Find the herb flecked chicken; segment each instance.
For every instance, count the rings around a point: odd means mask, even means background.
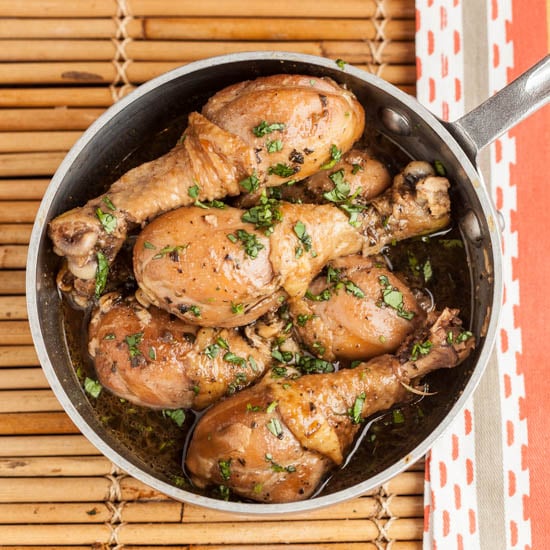
[[[436,319],[433,313],[431,323],[403,343],[395,355],[381,355],[350,369],[342,369],[335,373],[298,375],[289,367],[285,375],[269,371],[260,382],[216,404],[200,418],[188,448],[185,464],[192,481],[199,487],[217,486],[222,492],[257,501],[277,503],[304,500],[312,495],[327,473],[342,464],[365,418],[407,400],[412,383],[433,370],[454,367],[468,356],[475,344],[471,333],[463,330],[454,310],[445,309]]]
[[[190,113],[187,127],[178,143],[164,156],[130,170],[112,185],[108,192],[91,200],[87,204],[64,213],[50,222],[49,234],[57,254],[66,258],[67,264],[57,281],[61,289],[72,294],[75,302],[86,305],[97,291],[102,279],[99,274],[111,264],[131,229],[149,221],[161,213],[183,205],[205,202],[236,195],[257,186],[272,186],[308,177],[331,159],[331,151],[348,151],[361,136],[364,128],[364,110],[353,94],[330,79],[296,75],[273,75],[239,83],[222,90],[210,98],[200,113]]]
[[[394,178],[394,183],[383,194],[366,204],[354,202],[349,198],[349,185],[338,175],[329,196],[333,200],[326,204],[294,204],[263,196],[260,204],[246,211],[231,207],[202,209],[196,206],[179,208],[157,218],[144,228],[136,240],[133,260],[135,277],[139,286],[138,297],[142,303],[155,305],[193,324],[228,327],[248,324],[268,311],[274,310],[287,295],[292,299],[304,296],[311,281],[329,261],[361,251],[365,255],[377,254],[387,243],[435,231],[448,225],[450,218],[449,182],[446,178],[435,176],[429,163],[413,162]]]

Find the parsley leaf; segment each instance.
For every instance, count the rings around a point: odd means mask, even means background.
[[[256,137],[262,137],[275,131],[284,131],[285,127],[284,123],[277,122],[271,123],[266,122],[268,121],[262,120],[258,125],[252,128],[252,131]]]

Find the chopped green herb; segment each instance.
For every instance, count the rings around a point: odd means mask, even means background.
[[[251,258],[256,259],[260,250],[264,249],[264,245],[258,241],[258,238],[256,234],[250,233],[243,229],[239,229],[236,231],[236,235],[232,234],[227,235],[228,239],[235,243],[239,240],[242,244],[246,254]]]
[[[455,339],[455,343],[460,343],[464,342],[473,336],[473,333],[469,331],[462,331]]]
[[[231,475],[231,459],[227,459],[229,460],[219,460],[218,463],[219,468],[222,479],[226,481],[230,479]]]
[[[263,484],[261,483],[256,483],[253,488],[253,492],[256,494],[260,494],[262,492],[263,488]]]
[[[277,123],[279,122],[272,123],[268,123],[263,119],[258,126],[253,127],[252,131],[256,137],[262,137],[275,131],[284,131],[285,127],[284,123]]]
[[[147,249],[156,249],[156,246],[150,242],[149,241],[145,241],[143,245],[144,248]]]
[[[241,303],[237,304],[231,302],[231,309],[234,314],[243,314],[245,310],[244,304]]]
[[[348,199],[350,195],[350,186],[348,182],[344,180],[344,171],[345,170],[341,169],[329,175],[329,179],[334,183],[334,188],[330,191],[323,194],[324,198],[330,202],[339,203],[344,201]]]
[[[435,160],[434,162],[434,166],[436,174],[439,176],[445,177],[446,175],[446,170],[443,164],[440,160]]]
[[[414,312],[408,311],[405,310],[404,306],[402,293],[391,285],[387,276],[383,275],[379,277],[380,284],[382,285],[382,295],[383,303],[396,310],[398,315],[399,316],[410,321],[414,316]]]
[[[327,170],[333,168],[337,162],[341,160],[342,156],[342,151],[338,149],[336,145],[332,144],[330,148],[331,159],[320,167],[321,170]]]
[[[96,215],[104,229],[109,235],[114,232],[117,226],[117,219],[114,215],[109,213],[104,213],[99,206],[96,210]]]
[[[128,346],[130,355],[131,358],[141,355],[141,351],[137,347],[142,341],[144,334],[143,332],[139,332],[134,334],[126,336],[125,341]]]
[[[175,422],[176,425],[181,428],[185,422],[186,414],[184,409],[166,409],[162,411],[163,416],[170,419]]]
[[[254,224],[256,228],[264,228],[267,235],[268,234],[272,233],[274,225],[282,219],[282,214],[280,210],[280,201],[272,198],[268,198],[264,189],[260,197],[259,204],[244,212],[241,218],[243,221]]]
[[[194,198],[192,199],[197,199],[198,196],[200,191],[198,184],[195,184],[188,189],[188,193],[189,197]]]
[[[293,228],[294,232],[303,246],[306,252],[310,251],[312,247],[312,241],[311,237],[307,232],[305,224],[301,221],[297,221]]]
[[[201,312],[200,307],[196,305],[193,305],[189,307],[189,311],[191,311],[195,317],[199,317],[201,316]]]
[[[272,372],[271,374],[272,378],[283,378],[287,376],[288,372],[287,368],[285,366],[279,365],[275,365],[277,366],[273,366],[271,370]]]
[[[269,141],[266,142],[266,148],[268,153],[274,153],[282,150],[283,146],[282,140],[278,139],[277,140]]]
[[[229,500],[230,495],[230,491],[229,487],[225,486],[226,485],[220,484],[218,488],[220,495],[225,501]]]
[[[223,359],[227,362],[234,364],[243,365],[245,365],[246,362],[244,358],[240,357],[233,353],[229,351],[224,354]]]
[[[271,463],[271,469],[275,472],[279,473],[284,472],[292,473],[296,471],[296,467],[293,465],[286,466],[286,467],[279,464],[274,461],[272,456],[271,453],[266,453],[265,456],[265,460],[270,463]]]
[[[198,395],[200,392],[200,386],[198,385],[193,385],[192,390],[195,395]]]
[[[362,171],[365,169],[359,164],[354,164],[356,163],[352,164],[352,174],[355,175],[360,171]]]
[[[433,272],[431,263],[429,259],[428,258],[422,267],[422,271],[424,279],[426,283],[430,281],[433,275]]]
[[[95,297],[99,298],[104,290],[106,285],[109,271],[109,264],[107,259],[105,255],[100,251],[98,251],[96,256],[97,258],[97,265],[95,283]]]
[[[107,196],[106,195],[103,199],[103,201],[108,208],[113,211],[117,210],[116,209],[116,208],[109,197]]]
[[[438,242],[445,248],[448,249],[457,248],[463,248],[463,242],[459,239],[440,239]]]
[[[422,343],[415,343],[412,348],[410,356],[410,361],[415,361],[421,356],[429,354],[433,345],[431,341],[427,340]]]
[[[301,373],[306,374],[318,374],[329,373],[334,372],[335,368],[331,362],[307,355],[301,355],[297,354],[296,361],[296,366]]]
[[[229,345],[227,341],[222,337],[218,337],[216,340],[216,344],[220,347],[224,349],[229,350]]]
[[[404,415],[401,409],[394,409],[392,412],[392,419],[394,424],[400,424],[404,423],[405,420]]]
[[[349,193],[351,192],[349,183],[344,180],[344,170],[342,169],[330,174],[329,179],[334,183],[334,187],[331,191],[323,193],[323,197],[327,200],[334,203],[342,210],[348,214],[349,219],[349,223],[355,227],[359,227],[359,214],[365,210],[365,206],[361,204],[353,202],[361,190],[360,188],[352,195]]]
[[[320,293],[315,295],[313,294],[308,290],[305,295],[306,298],[313,301],[326,301],[330,300],[331,296],[331,292],[329,288],[325,289]]]
[[[210,207],[219,209],[223,209],[226,208],[226,204],[223,202],[215,199],[211,201],[207,201],[201,204],[205,205],[203,206]]]
[[[116,337],[117,336],[113,333],[109,333],[105,335],[103,339],[106,340],[114,340]]]
[[[339,58],[334,62],[337,64],[340,69],[344,69],[344,68],[347,63],[347,62],[340,58]]]
[[[247,403],[246,408],[247,412],[259,412],[263,409],[260,406],[256,405],[253,406],[251,403]]]
[[[296,321],[299,326],[303,327],[306,325],[307,321],[311,320],[314,316],[311,314],[298,314],[296,318]]]
[[[355,297],[360,298],[364,298],[365,296],[364,292],[354,283],[350,280],[345,280],[344,283],[345,288],[346,292],[347,292]]]
[[[250,193],[254,192],[258,190],[260,181],[256,174],[255,170],[250,176],[240,181],[239,184],[244,190]]]
[[[280,177],[285,178],[289,177],[295,174],[297,170],[286,164],[282,163],[278,163],[269,167],[267,171],[268,175],[276,175]]]
[[[171,259],[175,261],[179,261],[179,252],[187,248],[188,244],[183,245],[178,245],[174,246],[168,245],[162,248],[157,254],[153,255],[152,260],[161,259],[166,255],[170,255]]]
[[[272,418],[268,421],[266,425],[267,429],[276,437],[280,439],[282,439],[283,435],[283,431],[282,426],[278,418]]]
[[[267,406],[266,411],[269,415],[270,414],[275,410],[278,405],[278,403],[277,401],[273,401]]]
[[[92,397],[97,398],[100,394],[102,390],[102,386],[99,381],[94,380],[90,378],[86,377],[84,381],[84,388],[86,392]]]
[[[362,410],[365,402],[366,396],[364,392],[363,392],[357,396],[351,409],[349,409],[348,414],[351,419],[353,424],[357,424],[361,423],[362,419]]]
[[[209,358],[212,359],[216,358],[220,350],[220,347],[215,343],[210,345],[205,348],[203,353]]]
[[[154,347],[150,347],[148,353],[150,359],[152,360],[156,360],[157,356],[156,351]]]
[[[257,363],[255,359],[251,355],[247,358],[251,369],[255,372],[257,372],[259,371]]]

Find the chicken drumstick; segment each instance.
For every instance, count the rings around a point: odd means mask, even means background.
[[[98,289],[96,273],[114,260],[130,228],[144,223],[161,213],[180,206],[231,196],[263,186],[279,185],[291,179],[302,179],[314,173],[329,160],[334,151],[347,151],[362,134],[364,127],[364,110],[353,94],[329,79],[297,75],[273,75],[231,86],[215,94],[204,107],[201,114],[195,112],[190,114],[187,128],[174,148],[162,157],[132,169],[113,184],[107,193],[91,200],[85,205],[66,212],[50,222],[49,234],[57,254],[66,258],[68,270],[58,282],[63,290],[70,291],[76,302],[84,306]]]
[[[469,355],[475,343],[471,333],[463,330],[456,310],[445,309],[426,333],[416,334],[414,341],[423,351],[418,352],[410,340],[402,346],[396,355],[382,355],[352,369],[344,369],[335,373],[306,375],[296,378],[291,375],[281,378],[268,374],[257,384],[214,405],[197,423],[184,463],[192,481],[199,487],[215,485],[222,486],[239,496],[262,502],[290,502],[309,498],[328,471],[343,463],[364,418],[407,400],[408,393],[404,385],[436,369],[454,367]]]
[[[290,298],[303,297],[311,281],[330,260],[362,251],[364,255],[375,254],[389,242],[427,233],[443,228],[450,222],[450,203],[447,191],[449,184],[447,178],[435,177],[429,163],[413,162],[395,178],[393,186],[367,206],[352,203],[346,205],[334,204],[293,204],[266,198],[257,206],[247,211],[229,207],[223,209],[192,207],[184,207],[170,212],[152,221],[139,235],[134,248],[134,272],[140,288],[138,297],[144,304],[151,303],[191,323],[206,326],[228,327],[245,325],[278,306],[286,293]]]

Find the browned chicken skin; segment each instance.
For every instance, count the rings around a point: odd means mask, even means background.
[[[332,261],[327,270],[312,282],[305,297],[289,301],[290,311],[299,340],[313,353],[325,360],[365,360],[382,354],[395,352],[406,337],[425,323],[426,315],[418,303],[412,291],[394,274],[388,270],[383,262],[357,255],[351,255]]]
[[[223,209],[191,207],[180,208],[157,218],[141,232],[134,248],[134,272],[140,288],[140,299],[167,310],[191,323],[207,326],[241,326],[276,308],[285,294],[291,298],[303,297],[311,281],[330,260],[361,251],[366,255],[377,253],[386,243],[441,229],[449,223],[450,204],[447,192],[448,180],[434,177],[428,163],[411,163],[386,192],[366,207],[360,206],[355,213],[344,212],[341,204],[295,204],[266,199],[262,204],[247,211],[229,207]],[[262,221],[266,216],[271,223],[266,229],[246,220]],[[420,164],[423,171],[419,177],[415,166]]]
[[[454,367],[469,355],[475,344],[471,334],[462,330],[456,311],[444,310],[431,326],[403,345],[396,355],[382,355],[351,369],[343,369],[335,373],[306,375],[296,378],[291,375],[281,378],[268,373],[258,384],[220,402],[207,411],[196,427],[187,454],[185,464],[192,481],[199,487],[222,485],[236,495],[261,502],[290,502],[308,498],[329,471],[343,462],[360,427],[362,419],[406,400],[409,394],[404,385],[436,369]],[[416,352],[412,342],[421,343],[425,352]]]
[[[72,284],[77,302],[85,305],[94,292],[94,281],[101,259],[108,264],[114,260],[131,226],[144,223],[163,212],[199,201],[209,201],[237,194],[252,187],[278,185],[290,179],[304,178],[312,174],[331,158],[331,146],[346,152],[362,134],[364,127],[364,111],[353,95],[331,80],[297,75],[274,75],[240,83],[218,92],[206,103],[202,114],[190,113],[188,126],[178,144],[164,156],[130,170],[111,186],[107,193],[50,221],[49,234],[57,254],[66,257],[69,271],[75,279]],[[68,290],[72,283],[65,276],[62,289]]]
[[[312,195],[316,197],[321,197],[334,189],[334,183],[330,176],[342,170],[342,177],[350,186],[350,195],[354,195],[364,201],[369,201],[386,190],[392,184],[390,173],[383,163],[371,156],[368,152],[357,149],[352,149],[343,156],[331,169],[319,171],[308,178],[303,186],[307,195]],[[287,189],[292,190],[293,186]]]
[[[271,360],[270,342],[257,333],[262,327],[249,327],[244,334],[234,329],[202,328],[188,324],[157,308],[144,309],[133,297],[125,298],[111,292],[102,297],[89,325],[89,351],[93,359],[98,378],[102,385],[117,395],[139,405],[155,408],[187,408],[202,409],[226,395],[245,387],[262,375]]]

